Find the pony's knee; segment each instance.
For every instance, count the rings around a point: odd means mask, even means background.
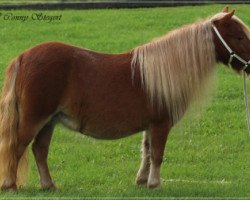
[[[163,155],[159,153],[152,153],[151,156],[151,163],[155,164],[153,165],[157,167],[161,166],[161,165],[163,161]]]
[[[155,166],[159,166],[160,167],[163,161],[163,157],[159,157],[155,159],[154,158],[153,162]],[[152,161],[151,160],[151,162],[152,162]]]

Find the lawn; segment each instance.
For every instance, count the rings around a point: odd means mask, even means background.
[[[62,126],[58,125],[54,133],[49,156],[49,166],[53,177],[60,190],[55,192],[39,191],[39,179],[33,156],[30,152],[30,174],[28,184],[17,193],[10,193],[0,192],[0,198],[22,198],[32,197],[36,198],[51,197],[81,198],[86,197],[112,197],[116,198],[141,197],[151,198],[156,197],[189,197],[189,199],[196,197],[250,198],[250,139],[246,129],[242,84],[242,78],[224,66],[218,65],[215,89],[211,98],[210,102],[199,116],[189,115],[172,130],[166,147],[164,161],[162,168],[162,185],[160,189],[151,190],[136,186],[134,181],[140,162],[140,147],[141,133],[121,140],[111,141],[102,141],[86,137],[68,130]],[[44,41],[61,41],[94,50],[112,53],[124,52],[164,34],[168,31],[183,25],[213,15],[224,7],[221,5],[209,5],[211,6],[168,8],[138,9],[86,10],[44,11],[0,11],[0,60],[1,86],[5,69],[10,60],[24,50]],[[237,15],[250,26],[249,10],[250,5],[234,5]],[[62,15],[61,19],[49,22],[31,19],[33,13],[51,16]],[[29,16],[26,21],[4,19],[5,15],[20,16]]]

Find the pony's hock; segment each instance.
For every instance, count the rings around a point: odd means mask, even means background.
[[[48,150],[54,127],[59,122],[74,130],[93,137],[103,139],[113,139],[125,137],[141,131],[145,131],[142,144],[142,162],[136,178],[137,185],[144,184],[151,188],[158,187],[160,183],[160,167],[162,162],[165,145],[170,130],[182,117],[192,102],[199,99],[214,71],[216,63],[221,62],[227,65],[232,56],[225,44],[241,59],[232,59],[230,63],[235,71],[245,70],[249,74],[250,70],[242,60],[249,64],[250,54],[250,32],[246,25],[234,15],[234,11],[229,12],[226,7],[223,11],[208,19],[191,24],[175,30],[160,38],[136,48],[127,53],[113,55],[99,53],[78,47],[56,42],[44,43],[36,46],[22,53],[13,60],[7,69],[0,104],[0,172],[1,188],[8,190],[14,189],[23,184],[25,179],[27,147],[33,141],[32,148],[38,168],[42,189],[56,189],[50,175],[47,163]]]

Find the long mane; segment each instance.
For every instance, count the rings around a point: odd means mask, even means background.
[[[151,103],[156,105],[160,111],[163,107],[167,109],[170,119],[174,124],[182,117],[192,101],[199,99],[204,89],[204,87],[212,75],[215,68],[216,58],[212,30],[212,20],[204,20],[190,25],[184,26],[171,32],[164,36],[153,41],[138,47],[133,50],[132,70],[132,75],[134,75],[136,67],[139,67],[142,86],[147,93]]]

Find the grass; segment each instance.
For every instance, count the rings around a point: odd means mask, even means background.
[[[70,131],[60,126],[56,128],[51,145],[49,157],[49,166],[53,177],[60,190],[55,192],[45,192],[39,190],[39,179],[33,157],[30,152],[30,175],[28,185],[16,193],[10,193],[0,192],[0,198],[55,197],[64,197],[68,198],[77,197],[125,197],[125,200],[129,197],[191,197],[229,197],[233,198],[242,197],[250,198],[250,145],[245,122],[245,115],[242,90],[242,79],[223,66],[218,66],[217,88],[210,103],[205,111],[197,118],[186,118],[172,130],[166,148],[164,162],[162,168],[162,185],[161,189],[151,190],[137,187],[134,182],[135,177],[140,161],[140,147],[141,133],[121,140],[111,141],[104,141],[92,139]],[[40,11],[0,11],[0,61],[1,85],[5,69],[10,60],[21,52],[30,47],[44,41],[61,41],[99,51],[114,53],[123,52],[164,34],[168,31],[177,27],[214,14],[222,9],[222,5],[212,5],[199,7],[161,8],[148,9],[92,10],[41,11],[47,15],[62,15],[61,20],[49,22],[45,21],[34,21],[29,17],[34,13],[40,13]],[[249,11],[250,5],[234,5],[237,15],[250,25]],[[3,16],[9,13],[16,15],[26,15],[30,18],[24,22],[13,20],[4,20]]]

